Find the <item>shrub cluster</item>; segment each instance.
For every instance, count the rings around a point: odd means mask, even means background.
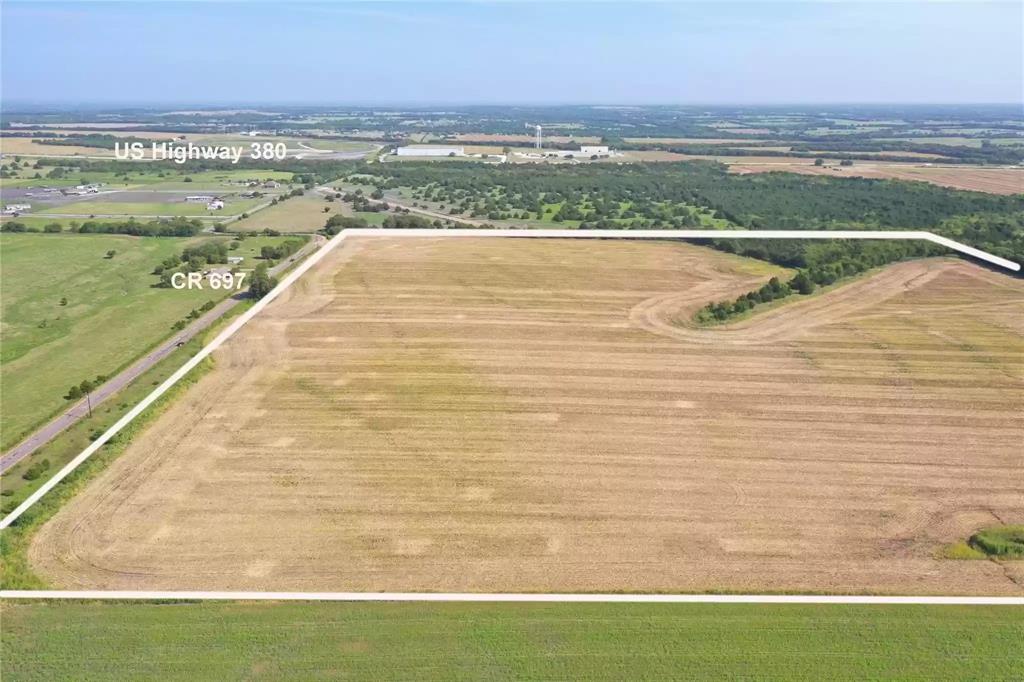
[[[443,223],[439,220],[432,221],[419,215],[407,214],[396,214],[387,216],[382,223],[382,227],[390,229],[420,229],[427,228],[442,227]]]
[[[774,289],[766,285],[759,290],[742,295],[734,301],[714,302],[696,312],[695,319],[699,322],[723,321],[752,309],[755,305],[796,293],[805,295],[813,292],[817,286],[827,286],[845,277],[849,277],[882,265],[912,258],[941,254],[945,250],[931,243],[910,241],[884,241],[830,240],[819,242],[804,240],[754,240],[715,239],[695,241],[719,250],[768,261],[784,267],[798,268],[799,272],[788,282]]]
[[[197,309],[192,309],[184,319],[178,321],[172,326],[172,330],[177,331],[184,329],[190,321],[197,319],[204,313],[214,308],[216,304],[213,300],[209,300]]]
[[[221,240],[209,240],[197,245],[186,247],[181,254],[169,256],[154,269],[153,274],[160,276],[160,281],[156,286],[163,288],[170,288],[173,275],[178,272],[198,272],[203,270],[209,265],[227,263],[229,247],[227,243]]]
[[[50,466],[50,462],[47,458],[35,463],[29,467],[23,472],[22,477],[24,480],[31,481],[40,477]]]
[[[973,535],[969,540],[969,544],[987,555],[1005,558],[1024,558],[1024,525],[1010,525],[985,529]]]
[[[278,280],[269,273],[269,269],[266,263],[260,263],[255,269],[250,279],[249,293],[251,297],[258,299],[262,298],[277,286]]]
[[[752,309],[759,303],[765,303],[778,299],[784,298],[794,293],[808,294],[813,292],[814,286],[805,273],[800,272],[788,282],[781,282],[778,277],[773,277],[759,289],[742,295],[731,302],[717,302],[706,305],[696,313],[695,318],[698,322],[705,323],[713,321],[723,321]]]
[[[362,189],[357,188],[354,192],[348,192],[341,196],[341,200],[351,204],[354,211],[361,212],[385,212],[390,209],[390,205],[382,201],[372,201],[364,195]],[[383,198],[383,192],[378,189],[372,193],[371,197],[375,199],[379,199]]]
[[[301,249],[305,242],[301,239],[289,239],[276,246],[263,246],[261,249],[261,258],[265,260],[279,260],[291,255]]]
[[[346,229],[357,229],[366,228],[367,224],[365,219],[346,216],[334,215],[326,221],[325,226],[319,231],[326,236],[333,236]]]
[[[67,400],[76,400],[86,396],[105,382],[107,378],[103,375],[98,375],[92,380],[85,379],[79,384],[71,386],[64,397]]]

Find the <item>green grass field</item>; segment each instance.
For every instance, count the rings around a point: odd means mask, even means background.
[[[292,172],[280,171],[244,169],[240,170],[185,172],[164,178],[146,189],[163,190],[167,189],[184,190],[225,190],[229,188],[235,191],[242,190],[238,183],[248,180],[257,180],[262,181],[273,180],[283,183],[289,182],[293,176]],[[263,188],[253,188],[263,192],[269,191]],[[189,181],[184,180],[189,177]]]
[[[361,218],[366,222],[368,226],[380,226],[388,216],[393,214],[386,212],[353,212],[353,217]]]
[[[274,180],[284,183],[290,181],[293,176],[292,172],[257,169],[245,169],[190,172],[187,168],[176,170],[163,168],[146,169],[144,165],[125,173],[86,171],[72,171],[62,178],[50,178],[46,177],[54,168],[48,166],[37,169],[30,166],[19,169],[15,178],[3,178],[2,185],[8,188],[44,186],[49,187],[65,187],[93,183],[103,183],[106,189],[150,188],[155,189],[193,189],[197,190],[218,189],[249,179]],[[35,178],[36,173],[43,177]]]
[[[158,280],[151,272],[166,257],[179,253],[191,240],[103,235],[60,235],[4,234],[0,236],[0,283],[2,287],[3,341],[0,370],[3,389],[0,399],[0,445],[5,449],[66,405],[63,395],[71,384],[102,374],[115,372],[171,333],[170,326],[194,308],[218,296],[216,292],[162,289],[151,286]],[[104,257],[109,249],[118,252],[112,260]]]
[[[226,199],[224,208],[218,211],[208,211],[205,203],[175,202],[147,202],[143,203],[125,202],[83,201],[45,208],[34,213],[38,216],[49,214],[102,215],[181,216],[205,216],[220,217],[233,215],[248,211],[264,202],[264,199]]]
[[[256,231],[271,229],[284,233],[312,233],[324,227],[325,222],[332,216],[339,214],[344,204],[340,201],[328,202],[320,195],[308,194],[303,196],[290,198],[282,202],[259,211],[246,218],[230,223],[227,228],[233,232]],[[326,213],[323,209],[330,209]]]
[[[24,187],[66,187],[94,183],[103,183],[106,189],[125,189],[162,183],[184,178],[188,173],[162,169],[148,169],[144,166],[135,166],[132,170],[121,173],[90,171],[71,171],[62,178],[45,177],[54,169],[50,165],[37,169],[30,166],[22,168],[17,173],[17,177],[2,179],[2,185],[9,188]],[[274,173],[271,171],[260,171],[260,173]],[[37,173],[42,178],[34,178]]]
[[[1011,607],[762,605],[502,604],[216,603],[176,604],[56,602],[34,604],[7,602],[3,605],[2,676],[4,680],[105,679],[355,679],[606,680],[649,679],[725,680],[730,679],[791,680],[881,679],[1020,680],[1024,609]]]
[[[244,303],[235,307],[210,328],[170,354],[110,399],[96,406],[91,417],[85,417],[7,471],[3,477],[0,513],[9,513],[93,441],[93,434],[105,431],[203,347],[227,321],[244,311],[248,305]],[[5,588],[38,588],[44,586],[28,568],[25,552],[33,528],[26,528],[19,522],[14,530],[0,533],[0,584]],[[80,472],[97,470],[120,452],[127,440],[124,430],[114,439],[115,445],[108,444],[77,470],[72,478],[80,477]],[[60,495],[68,484],[66,478],[57,489],[38,503],[23,517],[31,520],[44,519],[59,507]],[[38,479],[26,480],[22,475],[27,469],[45,460],[51,463]],[[130,430],[147,424],[155,408],[150,408],[126,429]],[[186,379],[174,387],[162,400],[173,397],[191,383]],[[202,374],[205,368],[204,364],[187,375],[192,379]]]
[[[245,237],[239,240],[239,248],[228,253],[232,256],[242,256],[244,260],[239,267],[243,269],[249,269],[254,268],[261,262],[260,257],[262,246],[276,246],[289,239],[293,240],[298,239],[304,240],[309,238],[294,234],[277,237],[255,236]],[[238,236],[227,233],[230,242],[232,237],[237,240]]]

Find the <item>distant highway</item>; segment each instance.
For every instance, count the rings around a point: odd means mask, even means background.
[[[93,410],[180,347],[208,328],[220,318],[246,298],[246,294],[241,292],[224,300],[152,351],[107,381],[94,391],[89,399],[80,401],[30,435],[0,457],[0,475],[88,415],[90,399]],[[320,247],[326,240],[318,235],[300,250],[270,270],[275,275],[286,269]]]

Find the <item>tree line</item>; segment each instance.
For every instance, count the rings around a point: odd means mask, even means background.
[[[544,208],[560,204],[559,219],[578,219],[588,227],[624,228],[667,228],[691,226],[704,214],[736,227],[757,229],[925,229],[1020,262],[1024,260],[1024,227],[1019,216],[1024,215],[1024,195],[1003,196],[955,190],[912,181],[807,176],[785,173],[739,175],[728,173],[726,167],[715,162],[696,161],[679,163],[612,165],[560,166],[408,163],[396,164],[364,164],[348,180],[385,189],[412,187],[419,198],[440,204],[448,213],[481,212],[491,219],[531,219],[549,216]]]
[[[88,134],[73,134],[34,140],[36,144],[62,146],[66,145],[105,149],[114,149],[116,144],[123,146],[138,143],[148,146],[157,140],[132,136],[123,137],[106,134],[92,133]]]
[[[197,219],[177,218],[153,220],[145,222],[140,222],[133,218],[122,221],[102,221],[88,220],[83,222],[73,221],[69,222],[69,231],[84,234],[119,234],[146,237],[185,237],[198,235],[203,229],[203,223]],[[59,233],[63,231],[60,224],[55,222],[47,225],[41,230],[18,220],[10,220],[0,224],[0,231],[16,233],[32,232],[37,233]]]
[[[865,241],[859,240],[754,240],[712,239],[714,240],[690,240],[725,252],[768,261],[787,268],[798,268],[797,272],[788,282],[781,282],[775,277],[760,289],[742,294],[732,301],[718,301],[707,304],[694,315],[697,323],[722,322],[743,314],[761,304],[796,294],[809,295],[820,286],[828,286],[842,279],[856,275],[876,267],[903,260],[944,254],[947,250],[929,242],[894,240]]]

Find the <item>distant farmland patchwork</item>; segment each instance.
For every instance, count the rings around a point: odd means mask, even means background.
[[[35,569],[55,586],[101,588],[512,591],[797,591],[1022,595],[1022,563],[940,559],[943,548],[987,524],[1024,521],[1021,401],[1024,397],[1024,283],[960,261],[937,259],[900,264],[828,293],[768,311],[729,328],[696,329],[688,321],[699,305],[747,291],[778,271],[770,266],[688,245],[663,243],[429,238],[414,241],[376,238],[348,241],[217,352],[218,366],[38,533],[29,552]]]
[[[1024,168],[988,168],[972,166],[959,167],[953,166],[927,166],[908,164],[878,164],[871,162],[858,162],[849,167],[840,167],[834,163],[824,166],[816,166],[812,163],[790,163],[788,159],[784,162],[744,163],[740,160],[729,165],[730,171],[738,173],[784,172],[835,177],[856,177],[918,181],[955,189],[1009,195],[1024,193]]]

